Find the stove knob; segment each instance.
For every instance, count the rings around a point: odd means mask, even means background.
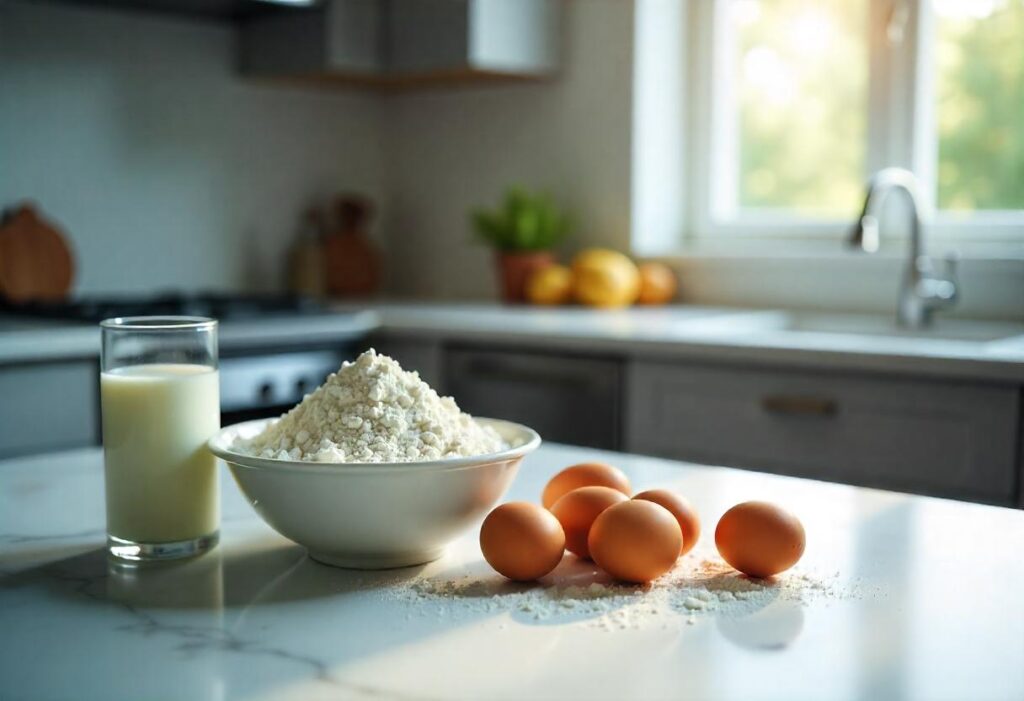
[[[274,394],[274,388],[272,383],[267,382],[260,386],[258,391],[260,400],[265,404],[268,404],[272,402]]]
[[[301,378],[296,381],[295,388],[296,392],[299,397],[304,397],[309,389],[309,381],[305,378]]]

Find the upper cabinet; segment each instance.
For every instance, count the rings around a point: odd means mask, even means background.
[[[392,87],[507,80],[533,80],[552,76],[557,71],[561,9],[559,0],[332,0],[301,12],[251,15],[240,20],[241,71],[249,76],[318,82]]]
[[[329,86],[355,86],[396,89],[445,84],[542,80],[553,77],[558,70],[563,0],[57,0],[69,4],[178,15],[229,23],[238,30],[238,66],[243,76]]]

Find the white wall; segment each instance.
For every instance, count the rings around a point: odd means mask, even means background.
[[[621,0],[577,0],[566,3],[563,72],[557,81],[539,84],[429,91],[384,98],[389,204],[388,232],[392,290],[399,295],[423,294],[444,298],[491,297],[495,292],[491,251],[471,243],[467,212],[474,206],[495,204],[510,183],[547,189],[576,214],[580,231],[573,247],[584,241],[627,248],[629,232],[632,29],[632,3]]]
[[[76,250],[79,272],[77,289],[83,293],[139,291],[172,288],[271,288],[281,284],[284,251],[295,231],[299,214],[306,203],[350,187],[381,196],[383,179],[377,102],[374,98],[352,93],[272,87],[240,80],[234,69],[233,31],[225,25],[67,7],[0,2],[0,206],[31,196],[64,227]]]

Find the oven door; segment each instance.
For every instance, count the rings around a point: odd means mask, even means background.
[[[219,360],[222,426],[253,419],[278,416],[290,409],[316,388],[345,361],[354,359],[356,352],[354,347],[346,345],[338,348],[288,352],[261,352],[257,354],[231,354]]]

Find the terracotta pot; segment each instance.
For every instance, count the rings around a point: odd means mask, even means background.
[[[554,253],[547,251],[508,252],[499,251],[496,258],[500,279],[502,300],[507,303],[522,303],[526,301],[525,290],[526,283],[532,273],[555,263]]]

